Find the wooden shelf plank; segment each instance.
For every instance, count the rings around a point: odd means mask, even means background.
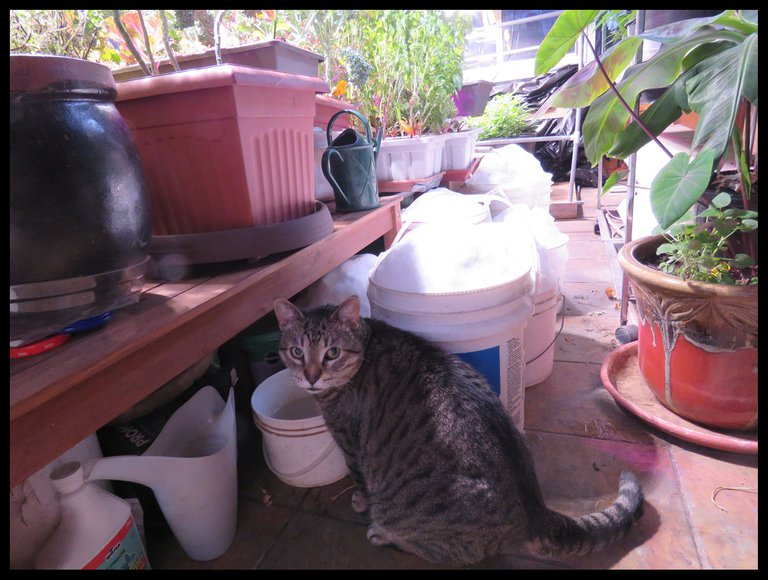
[[[81,336],[75,335],[63,346],[32,359],[12,361],[10,392],[11,448],[11,488],[16,485],[130,407],[269,312],[275,298],[292,296],[383,235],[387,246],[391,242],[400,226],[400,195],[382,198],[382,206],[376,210],[334,215],[334,232],[328,237],[300,250],[267,258],[251,266],[241,266],[209,278],[146,286],[139,303],[116,311],[113,320],[102,329]]]

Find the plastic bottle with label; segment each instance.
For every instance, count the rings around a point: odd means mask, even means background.
[[[149,563],[128,502],[111,494],[97,485],[84,481],[83,468],[79,462],[73,461],[59,466],[51,472],[50,477],[55,490],[60,494],[61,520],[54,533],[35,558],[35,569],[150,569]]]

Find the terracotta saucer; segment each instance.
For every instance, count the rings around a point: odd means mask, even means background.
[[[692,422],[677,415],[662,405],[648,387],[640,372],[637,356],[637,341],[622,346],[610,353],[603,363],[601,369],[601,377],[603,384],[618,404],[639,418],[666,432],[683,440],[711,448],[745,454],[758,454],[758,431],[738,431],[714,429]]]

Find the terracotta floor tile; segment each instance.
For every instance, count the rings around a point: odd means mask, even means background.
[[[607,259],[607,256],[604,244],[598,236],[571,235],[568,243],[569,257],[573,259]]]
[[[563,322],[563,328],[556,340],[555,345],[554,360],[569,362],[588,362],[601,364],[605,358],[618,344],[615,338],[615,331],[619,324],[618,313],[616,310],[616,316],[591,312],[582,316],[566,316]]]
[[[438,569],[446,567],[436,566],[422,559],[390,547],[376,547],[370,544],[366,538],[367,525],[363,524],[356,524],[308,513],[299,513],[280,532],[271,548],[258,565],[258,569]]]
[[[188,557],[174,537],[169,537],[163,540],[154,542],[148,548],[148,558],[153,569],[203,569],[207,570],[228,569],[252,569],[258,564],[275,540],[275,534],[285,526],[295,513],[293,510],[276,506],[266,506],[260,502],[241,499],[238,505],[238,519],[236,535],[229,549],[221,557],[205,562],[195,561]]]
[[[569,259],[565,271],[565,282],[611,283],[612,279],[611,267],[606,257],[598,255],[594,258],[589,258]]]
[[[269,470],[265,462],[262,447],[261,434],[252,422],[248,427],[249,431],[240,443],[238,451],[238,464],[239,496],[241,500],[248,500],[256,502],[268,502],[272,505],[291,508],[299,508],[303,503],[305,496],[309,493],[309,489],[287,485]]]
[[[640,444],[531,431],[526,434],[530,442],[543,495],[548,506],[567,515],[576,516],[605,508],[613,502],[617,494],[619,477],[622,470],[629,469],[639,478],[646,500],[643,515],[626,537],[601,552],[585,556],[556,559],[552,562],[582,568],[699,568],[700,564],[690,532],[683,503],[666,445]]]
[[[351,498],[354,487],[352,476],[348,476],[333,484],[320,487],[312,488],[305,497],[301,507],[302,511],[313,513],[320,516],[325,516],[367,525],[367,517],[363,514],[357,514],[351,507]]]
[[[758,496],[757,457],[717,451],[686,444],[672,447],[671,454],[678,470],[680,481],[700,546],[705,567],[720,569],[756,569],[758,564]],[[717,492],[714,502],[713,495],[718,487],[727,488],[745,488],[752,491],[727,489]]]
[[[622,410],[602,384],[600,377],[600,365],[595,363],[558,362],[554,365],[552,375],[544,381],[526,390],[524,408],[526,430],[532,430],[641,443],[652,444],[654,440],[640,420]]]
[[[559,220],[555,222],[558,229],[569,236],[573,234],[591,234],[595,239],[599,239],[599,236],[595,235],[594,230],[594,225],[595,223],[593,219],[585,218],[579,219]]]
[[[564,307],[563,312],[567,316],[587,315],[595,311],[603,312],[602,316],[606,316],[615,319],[618,327],[619,307],[618,295],[612,284],[600,283],[572,282],[565,282],[562,289],[564,300]]]

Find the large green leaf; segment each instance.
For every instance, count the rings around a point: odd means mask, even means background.
[[[757,26],[758,14],[758,10],[742,10],[742,17],[744,20]]]
[[[558,63],[572,47],[584,29],[592,23],[600,10],[565,10],[558,18],[541,44],[537,52],[535,62],[535,74],[538,76],[546,73]]]
[[[705,149],[711,149],[717,159],[723,154],[729,142],[742,96],[757,105],[758,51],[757,34],[752,34],[741,44],[719,53],[701,62],[698,68],[698,73],[685,84],[690,106],[699,116],[692,146],[694,151]]]
[[[696,47],[709,42],[715,42],[732,38],[732,32],[708,29],[702,29],[676,44],[663,45],[653,58],[634,66],[627,70],[623,80],[617,87],[629,107],[633,107],[640,92],[649,89],[667,87],[677,79],[681,72],[683,60],[687,53]],[[585,153],[594,167],[612,147],[618,134],[623,131],[629,119],[629,113],[613,91],[609,90],[593,102],[583,124]]]
[[[609,83],[595,61],[591,62],[572,76],[568,80],[557,92],[551,102],[552,106],[568,108],[589,106],[595,99],[609,88]],[[630,37],[623,40],[612,48],[601,60],[603,66],[611,81],[615,81],[631,62],[642,41],[639,37]]]
[[[640,115],[640,119],[643,123],[654,135],[658,135],[681,116],[682,110],[676,100],[675,93],[671,86]],[[605,155],[611,157],[625,159],[651,141],[650,137],[642,130],[636,122],[632,123],[619,133],[613,145]]]
[[[724,24],[729,25],[740,22],[734,18],[735,10],[727,10],[713,17],[706,17],[689,19],[665,24],[643,32],[638,37],[662,43],[667,43],[676,42],[688,36],[699,28],[713,24]]]
[[[689,156],[685,153],[678,153],[661,169],[652,182],[650,196],[652,210],[662,229],[667,229],[684,215],[701,196],[710,182],[714,160],[714,156],[710,150],[704,150],[694,160],[689,162]]]

